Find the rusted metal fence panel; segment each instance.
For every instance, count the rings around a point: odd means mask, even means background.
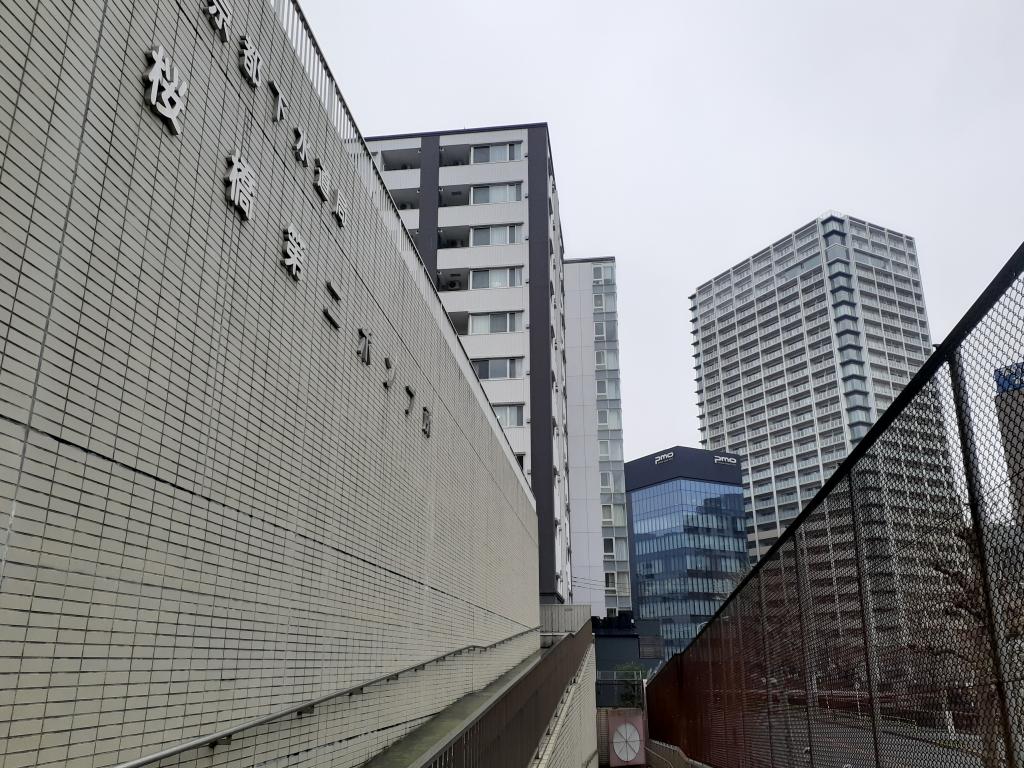
[[[771,550],[748,575],[686,651],[672,658],[650,682],[647,695],[650,737],[678,746],[688,757],[716,768],[998,768],[1024,765],[1024,285],[1023,245],[947,338]]]

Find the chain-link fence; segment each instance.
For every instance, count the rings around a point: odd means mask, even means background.
[[[1024,285],[1023,245],[914,379],[684,653],[674,656],[647,686],[651,738],[677,745],[690,757],[715,768],[812,766],[816,768],[991,768],[1024,765]]]
[[[596,683],[596,701],[598,707],[611,708],[642,708],[644,691],[643,672],[639,670],[627,671],[598,671]]]

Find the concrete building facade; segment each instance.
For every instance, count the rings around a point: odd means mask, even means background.
[[[116,765],[342,688],[354,693],[216,746],[199,748],[155,764],[243,766],[271,758],[292,765],[358,765],[460,697],[509,670],[539,649],[537,517],[528,483],[410,239],[297,6],[287,1],[188,4],[112,1],[20,4],[0,20],[4,51],[0,80],[0,562],[0,762],[6,767]]]
[[[631,555],[634,574],[634,614],[638,621],[656,621],[660,626],[664,660],[684,650],[735,587],[747,570],[746,539],[742,494],[740,457],[732,454],[675,446],[625,463]]]
[[[841,213],[828,212],[699,287],[690,300],[702,447],[712,450],[727,450],[744,457],[744,489],[751,561],[761,557],[915,372],[930,352],[930,338],[914,238]]]
[[[616,268],[614,257],[565,261],[566,351],[570,469],[569,476],[570,506],[574,522],[572,530],[573,582],[575,602],[591,604],[595,616],[613,616],[632,609],[625,500],[620,366],[619,361]]]
[[[541,599],[550,603],[572,601],[565,384],[564,250],[550,141],[546,123],[372,137],[367,142],[403,220],[417,242],[427,272],[436,283],[444,305],[532,487],[536,500],[540,543],[539,578]]]

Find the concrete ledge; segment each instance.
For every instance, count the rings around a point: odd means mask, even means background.
[[[545,654],[544,650],[538,650],[507,672],[480,690],[466,695],[439,714],[435,716],[365,764],[364,768],[419,768],[427,764],[434,755],[500,698],[522,677],[541,661]]]

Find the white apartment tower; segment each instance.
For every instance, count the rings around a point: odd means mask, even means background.
[[[591,604],[594,615],[613,616],[631,609],[628,531],[626,515],[615,258],[566,260],[565,267],[566,344],[570,470],[569,475],[570,506],[573,522],[572,533],[573,589],[575,602]]]
[[[760,557],[907,382],[930,353],[930,339],[914,238],[840,213],[828,212],[699,287],[690,300],[702,447],[742,455],[750,560]]]
[[[366,140],[408,230],[413,234],[421,257],[511,445],[534,491],[538,518],[540,596],[543,603],[572,601],[568,485],[563,248],[557,193],[547,124],[518,125],[373,137]]]

